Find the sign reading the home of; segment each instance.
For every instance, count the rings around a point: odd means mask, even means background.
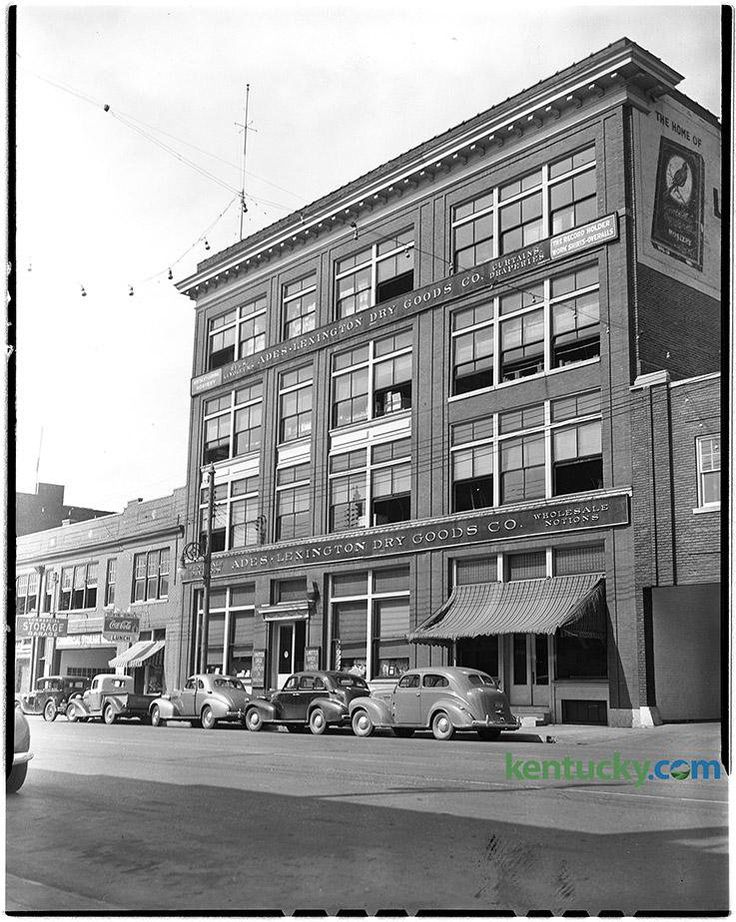
[[[194,378],[191,384],[191,392],[193,396],[259,371],[272,365],[310,353],[327,344],[338,343],[359,333],[381,327],[470,293],[500,283],[525,271],[614,240],[618,238],[618,220],[616,214],[611,214],[588,224],[541,241],[409,293],[393,301],[386,302],[260,352]]]
[[[624,525],[629,523],[628,494],[617,494],[588,499],[542,503],[523,508],[511,507],[499,512],[491,510],[466,516],[454,516],[411,524],[387,526],[367,531],[317,537],[308,541],[256,547],[215,557],[212,561],[212,578],[231,577],[267,571],[418,552],[439,548],[458,547],[474,544]],[[202,580],[202,563],[187,566],[183,581]]]

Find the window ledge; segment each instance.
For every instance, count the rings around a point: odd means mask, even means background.
[[[716,503],[710,504],[704,506],[693,508],[693,514],[703,514],[707,513],[720,512],[721,507],[721,503],[720,502]]]
[[[492,386],[480,389],[463,394],[448,396],[448,403],[454,402],[464,399],[490,393],[501,389],[519,385],[525,382],[538,380],[548,376],[557,374],[595,364],[600,362],[600,356],[569,364],[510,381],[504,381]]]
[[[168,597],[160,599],[141,600],[129,603],[132,606],[153,605],[165,603],[169,601]]]

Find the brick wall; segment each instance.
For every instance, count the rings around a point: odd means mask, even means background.
[[[682,379],[718,371],[720,367],[721,305],[718,301],[641,263],[637,263],[637,285],[639,309],[639,353],[642,375],[660,369],[667,369],[673,380]]]

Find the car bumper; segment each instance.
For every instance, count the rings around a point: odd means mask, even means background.
[[[235,720],[244,721],[245,717],[245,710],[241,709],[235,710],[228,710],[226,713],[225,719],[230,720]]]
[[[520,718],[514,717],[509,721],[500,716],[491,718],[487,716],[485,720],[474,720],[470,723],[473,729],[493,729],[509,731],[519,730],[521,724]]]
[[[24,764],[28,763],[33,757],[33,753],[29,751],[21,752],[14,753],[13,760],[13,766]]]

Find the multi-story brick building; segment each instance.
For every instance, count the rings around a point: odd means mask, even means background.
[[[138,688],[157,689],[171,687],[185,667],[187,656],[181,635],[181,585],[176,562],[180,559],[184,531],[185,489],[180,487],[167,497],[146,501],[136,499],[127,504],[123,512],[18,537],[16,548],[16,614],[25,635],[16,637],[15,691],[26,691],[39,676],[61,674],[86,675],[131,668]],[[61,622],[64,629],[58,637],[50,629],[35,636],[37,627],[51,628],[51,619]],[[131,616],[135,624],[129,638],[119,634]]]
[[[714,116],[676,90],[682,76],[645,50],[624,39],[377,168],[200,264],[178,287],[196,302],[187,503],[188,541],[199,540],[207,525],[207,469],[214,464],[213,554],[206,667],[250,674],[255,688],[274,687],[291,670],[308,665],[362,669],[372,682],[393,681],[410,665],[452,662],[480,666],[501,679],[515,709],[543,712],[558,720],[646,726],[657,718],[646,653],[644,587],[657,585],[638,569],[639,491],[635,480],[637,424],[630,388],[640,376],[666,369],[673,380],[717,371],[720,309],[720,127]],[[193,667],[202,641],[202,562],[186,567],[183,626]]]
[[[647,697],[654,702],[664,720],[719,719],[721,711],[721,624],[720,535],[721,517],[720,374],[714,374],[674,381],[665,370],[638,377],[632,388],[632,436],[634,447],[632,510],[635,533],[635,576],[637,605],[641,618],[640,653],[644,658]]]

